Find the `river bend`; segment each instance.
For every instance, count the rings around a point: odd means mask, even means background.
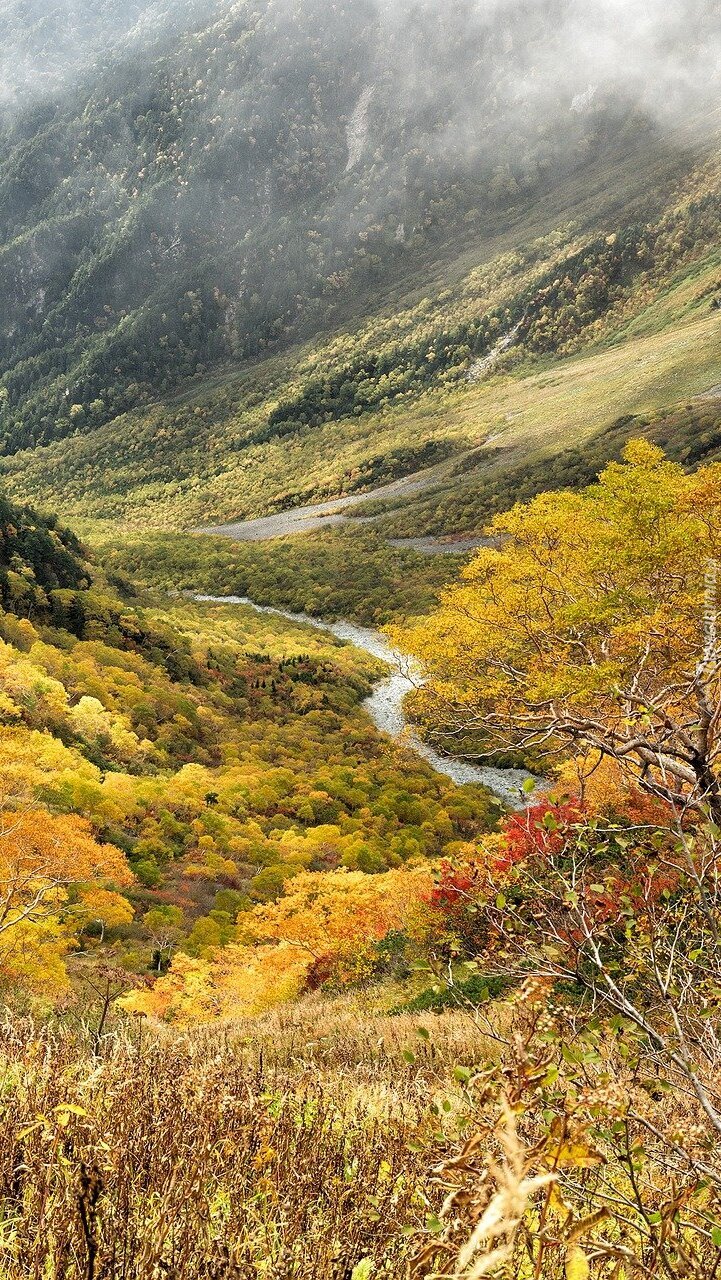
[[[332,634],[338,639],[347,642],[381,660],[391,668],[391,674],[377,684],[363,705],[379,731],[398,741],[421,757],[436,771],[448,777],[457,785],[480,783],[510,807],[522,807],[526,800],[524,784],[533,776],[525,770],[474,764],[462,758],[442,754],[423,741],[408,722],[404,709],[404,700],[407,694],[422,682],[411,661],[392,648],[380,632],[343,620],[328,622],[303,614],[257,604],[246,596],[217,596],[194,593],[192,598],[199,602],[250,607],[257,612],[279,616],[293,622]]]

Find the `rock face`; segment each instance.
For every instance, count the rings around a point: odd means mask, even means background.
[[[486,355],[473,362],[469,368],[466,377],[467,383],[474,384],[480,382],[486,375],[492,371],[502,354],[513,346],[520,328],[520,322],[510,332],[504,335]]]
[[[369,129],[369,111],[374,92],[373,86],[367,86],[362,92],[347,125],[346,137],[348,152],[348,158],[346,166],[346,172],[351,171],[361,160],[367,148]]]

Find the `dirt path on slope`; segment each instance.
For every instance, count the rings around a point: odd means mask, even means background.
[[[206,526],[195,531],[229,538],[239,541],[262,541],[347,524],[373,523],[377,516],[358,516],[350,518],[345,514],[349,509],[375,499],[391,500],[404,498],[420,492],[439,482],[448,472],[449,460],[435,466],[388,483],[369,491],[360,492],[301,507],[293,508],[267,516],[213,526]],[[452,547],[447,540],[425,539],[393,539],[395,545],[425,544],[416,548],[429,552],[434,549],[431,544],[438,542],[438,550],[446,553],[455,549],[463,549],[458,542]],[[465,541],[478,545],[473,538]]]

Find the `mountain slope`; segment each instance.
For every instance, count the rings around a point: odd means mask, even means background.
[[[627,5],[620,29],[576,0],[508,0],[492,10],[468,0],[442,16],[432,0],[389,6],[358,0],[327,6],[319,0],[150,4],[138,0],[120,19],[100,0],[47,9],[39,0],[15,0],[5,17],[7,91],[0,105],[0,435],[9,490],[72,516],[185,526],[249,516],[373,485],[494,441],[536,456],[610,427],[618,416],[667,410],[718,382],[714,324],[709,320],[720,219],[713,61],[721,36],[715,6],[700,0],[644,22],[643,6]],[[657,314],[641,348],[643,316],[669,288],[675,296],[701,272],[704,281],[679,309]],[[637,379],[638,360],[658,362],[657,379]],[[558,361],[559,394],[550,396],[543,379]],[[573,371],[582,351],[592,363]]]
[[[450,240],[468,243],[515,206],[531,203],[598,159],[653,147],[659,128],[625,91],[588,91],[584,64],[553,83],[543,78],[549,59],[562,60],[573,7],[561,0],[509,5],[495,22],[468,0],[442,22],[434,4],[420,5],[402,18],[363,0],[337,5],[216,3],[203,9],[187,1],[175,8],[173,23],[162,7],[137,5],[114,33],[103,6],[89,5],[99,47],[82,77],[7,106],[0,119],[3,162],[0,168],[0,354],[5,369],[3,419],[6,449],[43,443],[89,429],[226,356],[242,360],[303,331],[315,334],[351,305],[377,308],[388,275],[399,278],[447,253]],[[45,66],[49,31],[40,23],[22,36]],[[4,22],[17,43],[23,11],[16,6]]]
[[[721,281],[717,247],[721,204],[721,173],[715,154],[665,193],[665,207],[650,220],[626,206],[598,209],[595,224],[565,223],[543,236],[524,241],[516,224],[515,247],[469,268],[468,255],[444,273],[447,287],[401,301],[329,337],[237,368],[226,363],[185,389],[108,424],[78,429],[72,437],[5,459],[6,481],[13,493],[58,506],[68,515],[181,527],[251,516],[374,485],[447,458],[459,461],[450,487],[464,490],[477,470],[513,466],[589,438],[627,415],[654,415],[674,409],[721,382],[718,312],[713,308]],[[402,532],[467,530],[477,526],[461,505],[446,522],[405,523]]]

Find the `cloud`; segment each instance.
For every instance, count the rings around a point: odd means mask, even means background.
[[[443,66],[443,48],[457,43],[459,30],[465,29],[469,53],[475,41],[483,70],[492,61],[494,87],[508,103],[532,102],[537,105],[566,98],[590,108],[601,92],[629,98],[661,122],[674,123],[687,112],[711,105],[721,86],[721,8],[715,0],[454,0],[378,0],[376,7],[380,23],[388,29],[400,80],[404,85],[415,84],[423,96],[439,87],[438,76],[451,80],[468,66]],[[457,84],[465,97],[474,96],[478,86]]]
[[[3,0],[0,22],[0,106],[6,110],[52,97],[79,78],[91,75],[98,64],[106,65],[116,57],[141,53],[169,38],[203,15],[209,18],[215,7],[214,0],[150,0]]]
[[[326,0],[354,32],[365,17],[376,29],[376,51],[367,68],[369,81],[380,74],[395,80],[399,108],[412,116],[437,106],[463,125],[462,114],[476,104],[493,101],[508,111],[570,109],[577,113],[593,109],[605,92],[631,99],[665,125],[709,105],[721,87],[721,8],[716,0],[344,0]],[[323,19],[316,0],[259,0],[254,6],[233,0],[34,0],[5,0],[0,25],[0,106],[6,108],[55,95],[69,84],[120,58],[153,56],[193,24],[208,26],[229,14],[258,13],[273,25],[301,31]],[[483,127],[483,121],[473,116],[471,127]]]

